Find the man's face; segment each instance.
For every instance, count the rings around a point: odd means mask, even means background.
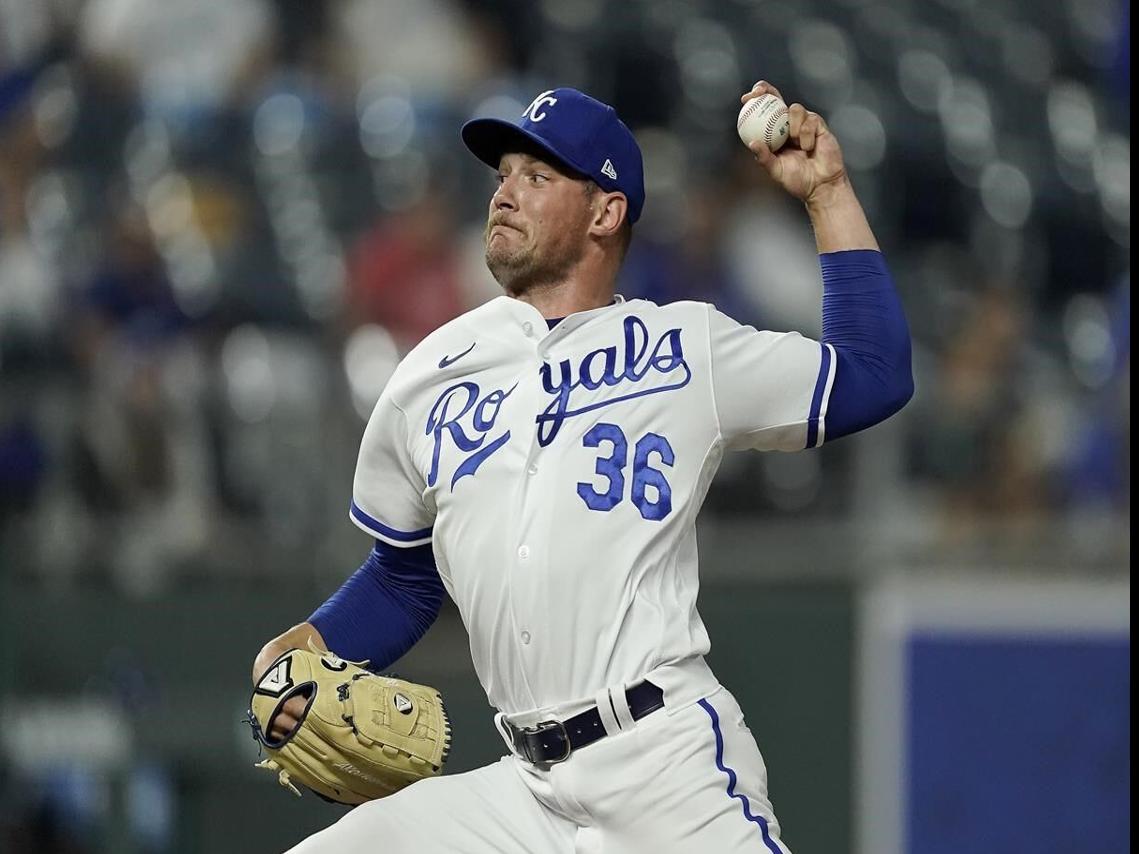
[[[534,288],[561,281],[580,258],[586,246],[592,213],[591,196],[586,191],[586,181],[570,175],[538,154],[508,153],[501,158],[498,171],[498,188],[491,199],[486,232],[486,262],[494,277],[509,294],[520,295]]]

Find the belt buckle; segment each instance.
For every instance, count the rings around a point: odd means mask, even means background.
[[[547,733],[554,732],[560,733],[560,738],[564,746],[564,753],[556,758],[548,759],[544,758],[540,760],[541,764],[557,764],[568,759],[572,751],[568,733],[564,723],[556,720],[541,721],[534,726],[523,729],[522,732],[527,735],[536,735],[541,736]],[[527,760],[539,764],[531,756],[527,755]],[[524,740],[524,744],[529,747],[528,741]]]

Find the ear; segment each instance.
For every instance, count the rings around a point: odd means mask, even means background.
[[[628,215],[628,203],[624,194],[617,192],[608,193],[602,192],[595,195],[593,218],[590,225],[589,233],[596,236],[605,238],[617,234]]]

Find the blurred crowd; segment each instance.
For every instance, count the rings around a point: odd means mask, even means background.
[[[0,3],[0,562],[11,572],[48,580],[93,579],[144,595],[186,572],[230,572],[246,578],[339,557],[355,452],[367,415],[399,357],[436,326],[498,293],[482,261],[482,228],[493,178],[461,145],[457,129],[473,114],[513,117],[542,89],[573,84],[616,106],[645,149],[648,202],[619,286],[625,297],[708,300],[747,324],[819,335],[820,281],[806,215],[767,184],[733,132],[739,94],[761,76],[828,117],[895,274],[914,332],[917,397],[874,450],[897,458],[885,469],[903,519],[948,545],[983,538],[994,523],[1070,529],[1094,557],[1105,522],[1129,513],[1129,5],[1108,0],[928,0],[724,0],[694,3],[648,0],[10,0]],[[858,510],[861,438],[810,455],[731,457],[707,502],[712,516],[829,519]]]

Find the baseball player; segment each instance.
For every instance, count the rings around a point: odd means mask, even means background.
[[[283,651],[312,641],[347,659],[368,659],[380,669],[410,649],[434,620],[445,592],[455,601],[468,631],[473,661],[508,752],[490,767],[420,781],[389,797],[367,802],[292,850],[306,854],[394,851],[469,852],[788,852],[768,796],[765,764],[737,702],[704,662],[710,641],[697,611],[698,567],[695,518],[725,450],[800,450],[863,429],[900,410],[912,394],[909,332],[887,268],[843,167],[840,146],[819,114],[791,105],[789,142],[774,155],[760,142],[751,146],[760,168],[805,206],[816,236],[824,285],[822,341],[742,326],[706,303],[626,301],[614,292],[618,270],[645,201],[641,155],[635,139],[611,108],[572,88],[539,94],[516,122],[476,118],[461,130],[466,147],[498,173],[486,229],[486,261],[505,294],[437,329],[403,359],[376,406],[361,442],[350,516],[376,543],[367,561],[312,617],[265,645],[254,666],[254,678]],[[279,714],[273,732],[286,732],[302,714],[300,701]],[[741,100],[779,91],[761,80]]]

